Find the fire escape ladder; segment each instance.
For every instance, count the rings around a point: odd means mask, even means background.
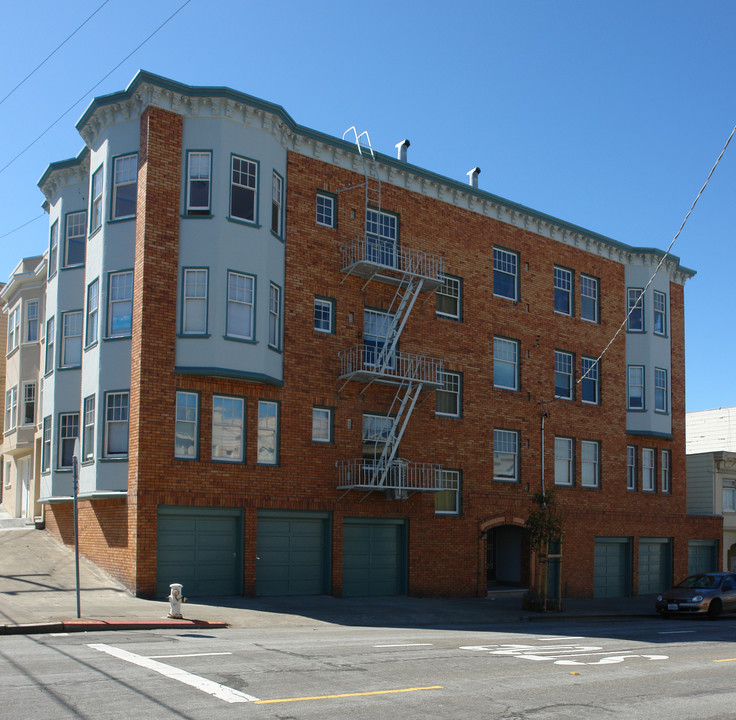
[[[356,128],[352,125],[343,135],[343,140],[352,132],[360,160],[361,166],[365,179],[365,208],[366,212],[364,216],[367,216],[367,210],[372,205],[380,210],[381,206],[381,182],[377,163],[368,132],[366,130],[359,134]]]
[[[376,358],[376,364],[382,371],[391,367],[394,361],[399,339],[408,318],[422,289],[422,281],[418,279],[412,279],[405,276],[394,297],[388,312],[391,317],[391,323],[386,334],[386,340]],[[392,309],[398,300],[398,304],[395,310]]]

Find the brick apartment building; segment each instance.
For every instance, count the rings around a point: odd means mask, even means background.
[[[297,125],[281,107],[226,88],[190,87],[141,71],[124,91],[95,99],[77,125],[86,147],[76,158],[51,164],[39,182],[50,215],[40,495],[48,531],[71,544],[73,439],[81,438],[80,551],[143,596],[167,594],[170,582],[183,582],[186,594],[481,596],[491,583],[530,584],[533,564],[524,526],[535,491],[553,488],[564,523],[561,574],[563,593],[579,597],[648,594],[710,561],[693,548],[711,547],[716,558],[722,531],[717,517],[686,517],[683,286],[692,273],[671,256],[643,293],[663,252],[626,245],[480,190],[474,170],[465,184],[409,164],[404,141],[396,158],[373,153],[367,135],[353,132],[343,140]],[[594,363],[632,307],[626,328],[598,364]]]

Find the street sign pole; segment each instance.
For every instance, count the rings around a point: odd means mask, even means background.
[[[76,592],[76,615],[77,619],[81,619],[80,588],[79,557],[78,509],[78,488],[80,457],[80,448],[78,437],[75,441],[72,461],[73,479],[74,534],[75,554]]]

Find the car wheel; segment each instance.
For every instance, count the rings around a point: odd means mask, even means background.
[[[707,613],[709,619],[714,620],[721,614],[722,608],[722,604],[720,598],[714,598],[709,605]]]

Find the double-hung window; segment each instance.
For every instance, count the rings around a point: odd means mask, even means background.
[[[130,154],[125,156],[115,157],[113,165],[113,183],[112,214],[113,219],[120,219],[134,217],[136,213],[137,189],[137,154]]]
[[[667,494],[671,492],[671,450],[661,450],[661,492]]]
[[[665,293],[655,290],[653,293],[653,309],[654,317],[653,330],[654,334],[664,336],[667,334],[667,297]]]
[[[518,366],[519,345],[518,341],[498,337],[494,337],[493,346],[493,379],[494,387],[515,390],[519,390],[518,371]]]
[[[385,312],[364,309],[364,330],[365,364],[393,367],[394,358],[385,356],[385,349],[389,341],[393,319],[393,315]]]
[[[436,291],[436,314],[445,317],[460,320],[462,316],[462,279],[458,277],[447,275],[443,275],[443,285],[439,286]]]
[[[326,333],[330,334],[334,333],[334,300],[329,298],[314,297],[314,330],[318,332]]]
[[[644,383],[644,366],[628,366],[628,402],[627,406],[629,410],[645,410],[644,394],[645,390]]]
[[[82,459],[85,461],[93,460],[94,456],[96,397],[93,395],[84,399],[84,404],[82,450]]]
[[[15,429],[17,424],[17,386],[14,386],[6,390],[5,407],[5,425],[4,429],[6,433]]]
[[[573,482],[573,439],[564,437],[555,437],[554,443],[555,459],[555,468],[554,481],[555,485],[572,486]]]
[[[448,470],[442,469],[437,471],[437,477],[438,485],[443,489],[434,493],[435,503],[435,513],[439,515],[457,515],[460,511],[460,470]]]
[[[20,312],[21,306],[19,302],[10,312],[8,317],[7,334],[7,354],[9,354],[15,350],[19,345],[20,341]]]
[[[364,461],[372,462],[379,459],[392,433],[394,425],[394,417],[387,415],[382,415],[367,413],[363,413],[362,436],[362,452]]]
[[[332,408],[314,406],[312,416],[312,441],[318,443],[332,443]]]
[[[51,278],[56,273],[58,260],[58,244],[59,236],[58,238],[59,225],[57,220],[52,225],[50,231],[49,251],[48,260],[48,277]]]
[[[507,298],[515,301],[518,300],[518,254],[498,248],[494,248],[493,253],[493,293],[495,296]]]
[[[581,357],[581,398],[583,403],[598,404],[599,400],[599,363],[593,358]]]
[[[129,415],[129,392],[110,392],[105,395],[105,457],[111,458],[128,456]]]
[[[257,463],[267,465],[276,465],[278,462],[278,411],[279,407],[277,402],[260,400],[258,404],[257,454]]]
[[[581,487],[596,488],[599,486],[599,443],[596,441],[581,441]]]
[[[198,411],[199,397],[196,392],[176,391],[176,400],[175,441],[175,457],[182,459],[196,459],[198,454],[197,432],[198,428]]]
[[[182,334],[206,334],[207,330],[208,290],[208,269],[201,269],[185,268],[183,272],[182,329]]]
[[[274,171],[272,178],[272,201],[271,228],[272,232],[279,237],[282,237],[282,231],[283,215],[282,211],[283,199],[283,181],[280,175]]]
[[[130,336],[132,331],[133,283],[133,271],[124,271],[123,272],[111,273],[109,277],[108,302],[108,337],[121,337]]]
[[[555,351],[554,362],[555,392],[555,398],[573,400],[573,354],[561,351]]]
[[[236,462],[244,462],[244,429],[245,417],[244,413],[245,403],[243,398],[214,395],[213,400],[212,429],[212,459],[217,461]]]
[[[186,211],[188,215],[210,215],[211,203],[210,197],[211,165],[212,154],[208,151],[188,151],[187,156],[187,182]]]
[[[654,492],[656,488],[655,479],[655,450],[652,448],[642,448],[642,491]]]
[[[519,439],[518,432],[509,430],[494,429],[493,442],[494,480],[498,481],[515,482],[519,482]]]
[[[99,297],[99,280],[95,279],[92,283],[89,284],[87,294],[86,346],[89,346],[97,342],[98,336]]]
[[[268,342],[269,346],[275,349],[280,349],[281,321],[280,317],[281,309],[280,288],[271,282],[269,293],[269,338]]]
[[[597,279],[589,276],[580,275],[580,313],[583,320],[597,323],[599,320],[599,287]]]
[[[736,512],[736,480],[728,479],[723,479],[722,500],[722,511],[732,513]]]
[[[67,214],[66,218],[64,258],[64,267],[83,265],[85,261],[86,239],[86,219],[87,215],[86,211],[82,211]]]
[[[53,372],[55,360],[55,318],[51,317],[46,324],[46,339],[45,362],[45,373]]]
[[[365,250],[366,260],[386,266],[395,267],[398,261],[397,245],[398,239],[398,216],[372,209],[367,209],[366,214],[366,245]]]
[[[436,414],[445,416],[456,417],[461,417],[461,398],[462,378],[460,372],[442,371],[438,373],[438,380],[442,381],[444,387],[436,390]]]
[[[37,342],[39,339],[39,300],[31,300],[26,303],[26,342]]]
[[[644,332],[644,297],[642,288],[627,288],[627,310],[628,314],[627,329],[630,332]]]
[[[227,337],[249,340],[254,340],[254,310],[255,288],[255,277],[246,274],[230,271],[228,275],[228,297],[226,331]]]
[[[61,367],[76,367],[81,365],[82,337],[82,311],[62,313]]]
[[[79,436],[79,413],[64,413],[59,416],[58,460],[58,468],[72,469],[73,464],[74,448],[75,442]]]
[[[554,267],[554,312],[566,315],[572,315],[572,296],[573,292],[572,277],[572,273],[570,270],[558,267]]]
[[[654,373],[655,412],[667,413],[668,409],[668,374],[666,369],[659,368],[655,368]]]
[[[236,156],[232,156],[231,165],[231,180],[230,211],[231,217],[248,222],[256,222],[257,202],[257,175],[258,167],[255,162]]]
[[[636,490],[637,484],[637,446],[627,445],[627,490],[632,491]]]
[[[90,234],[96,232],[102,224],[103,175],[102,166],[93,173],[91,181],[90,204]]]
[[[52,428],[52,420],[51,416],[48,416],[43,419],[42,438],[42,459],[41,457],[42,472],[46,473],[50,471],[51,467]]]
[[[31,426],[35,424],[36,408],[36,391],[37,387],[35,382],[29,382],[23,384],[23,410],[22,423],[26,426]]]
[[[325,227],[334,228],[336,225],[336,202],[334,196],[321,193],[317,193],[316,198],[316,223]]]

